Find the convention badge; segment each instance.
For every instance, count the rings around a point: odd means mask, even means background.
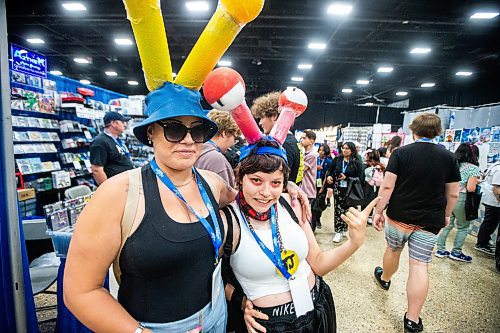
[[[285,268],[289,273],[289,274],[293,276],[296,272],[298,268],[299,264],[299,258],[296,252],[291,250],[283,250],[281,253],[281,259]],[[280,269],[276,268],[277,273],[282,276],[283,276],[279,270]]]
[[[295,308],[296,316],[298,317],[305,314],[310,311],[314,309],[313,301],[309,287],[307,276],[302,276],[302,277],[289,280],[290,291],[292,296],[292,300]]]
[[[343,188],[347,188],[348,184],[346,180],[341,180],[339,183],[339,187]]]
[[[317,178],[316,181],[316,187],[322,187],[322,180],[321,178]]]
[[[212,277],[212,296],[211,300],[212,308],[214,308],[216,304],[220,297],[219,296],[221,289],[222,284],[221,269],[221,261],[219,261],[214,270]]]

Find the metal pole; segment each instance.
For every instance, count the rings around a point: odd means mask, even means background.
[[[0,0],[0,70],[1,74],[0,91],[1,98],[0,111],[0,143],[4,146],[0,151],[0,162],[3,181],[5,197],[0,199],[4,201],[6,213],[6,220],[8,232],[10,259],[12,278],[12,285],[16,328],[16,332],[27,332],[25,297],[21,248],[17,196],[15,174],[12,128],[10,103],[9,62],[9,51],[7,39],[7,25],[5,0]]]
[[[377,109],[376,119],[375,123],[378,123],[379,121],[380,106],[378,106]]]

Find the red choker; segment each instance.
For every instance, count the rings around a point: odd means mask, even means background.
[[[245,216],[247,216],[259,221],[266,221],[270,219],[271,209],[263,213],[260,213],[256,211],[247,203],[242,192],[242,190],[240,190],[238,194],[238,203],[239,207]]]

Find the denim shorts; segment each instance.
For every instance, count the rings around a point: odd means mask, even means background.
[[[154,323],[140,322],[144,327],[153,330],[153,332],[166,333],[185,333],[196,328],[200,325],[200,318],[202,318],[202,333],[226,333],[227,312],[224,289],[222,284],[215,308],[213,308],[211,303],[208,303],[203,309],[188,317],[175,322],[163,323]]]

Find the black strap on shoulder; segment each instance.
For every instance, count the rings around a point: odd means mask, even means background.
[[[297,224],[301,224],[299,222],[299,220],[296,215],[292,208],[286,199],[282,196],[279,199],[279,203],[285,208],[292,218]]]
[[[223,258],[228,258],[230,257],[232,253],[233,241],[233,222],[232,215],[228,207],[230,206],[227,206],[222,209],[222,211],[226,217],[227,225],[226,241],[224,245]]]

